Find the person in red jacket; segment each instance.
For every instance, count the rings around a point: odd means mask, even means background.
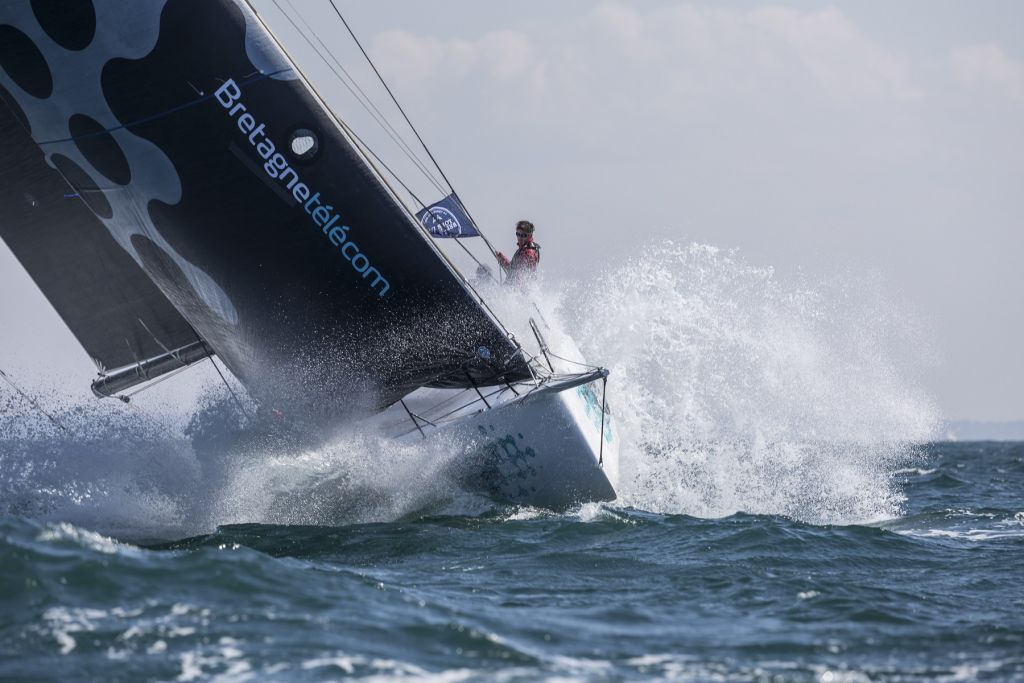
[[[534,275],[540,260],[540,245],[533,241],[534,226],[530,221],[522,220],[516,224],[517,251],[510,260],[501,251],[496,254],[499,263],[507,275],[507,285],[522,285]]]

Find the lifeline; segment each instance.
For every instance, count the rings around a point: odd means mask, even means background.
[[[227,79],[215,93],[216,99],[232,118],[242,111],[236,122],[238,127],[265,162],[263,168],[269,177],[285,184],[297,202],[303,206],[306,212],[341,254],[364,279],[374,278],[369,286],[375,291],[382,284],[378,296],[383,298],[390,288],[390,283],[370,262],[367,256],[360,252],[358,245],[349,239],[347,232],[352,228],[346,225],[335,225],[341,219],[337,213],[332,215],[333,205],[321,203],[319,191],[311,195],[311,189],[300,180],[298,175],[265,132],[265,123],[257,123],[255,118],[241,101],[241,89],[233,79]]]

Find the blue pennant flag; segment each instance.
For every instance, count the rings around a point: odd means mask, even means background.
[[[471,220],[466,214],[457,197],[452,194],[417,213],[417,217],[431,235],[437,238],[450,238],[479,236],[479,233]]]

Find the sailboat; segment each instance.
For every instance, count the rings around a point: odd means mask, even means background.
[[[397,440],[452,438],[466,450],[457,466],[464,485],[514,503],[557,508],[581,502],[614,499],[618,476],[617,439],[605,399],[606,369],[585,364],[571,343],[553,351],[541,315],[517,339],[451,261],[344,119],[329,108],[249,3],[242,0],[81,0],[55,4],[15,0],[0,4],[0,235],[98,367],[93,393],[124,400],[124,392],[208,359],[221,361],[261,407],[309,427],[372,419]]]

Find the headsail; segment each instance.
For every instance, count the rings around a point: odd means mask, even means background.
[[[517,381],[530,373],[516,345],[438,254],[428,238],[366,162],[246,5],[232,0],[141,0],[131,3],[97,2],[94,22],[62,16],[57,6],[25,0],[0,4],[0,23],[11,39],[0,45],[0,82],[23,113],[47,163],[66,178],[112,238],[253,393],[282,407],[293,403],[328,415],[349,408],[372,409],[387,405],[419,386],[462,386]],[[54,239],[74,240],[73,225],[61,222]],[[4,150],[11,144],[9,135],[0,139]]]

